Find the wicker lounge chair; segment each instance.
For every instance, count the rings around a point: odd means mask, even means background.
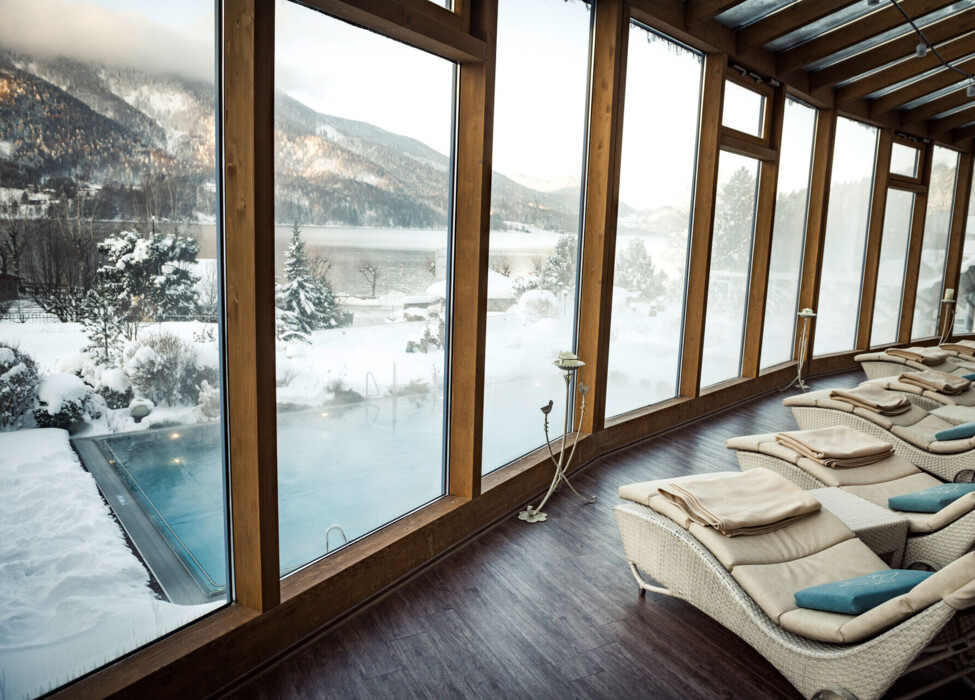
[[[926,473],[896,454],[871,466],[835,469],[824,466],[775,441],[775,433],[730,438],[725,445],[730,449],[734,449],[742,470],[765,468],[782,476],[804,489],[836,487],[886,509],[888,498],[921,490],[944,483],[935,477]],[[899,568],[927,567],[933,569],[942,568],[967,552],[975,543],[975,493],[934,514],[893,511],[909,522],[909,533]]]
[[[859,354],[854,359],[859,362],[866,375],[870,379],[899,375],[904,372],[918,372],[926,370],[935,370],[958,375],[963,375],[975,372],[975,358],[961,355],[953,351],[949,351],[952,356],[941,364],[932,366],[900,357],[893,356],[885,352],[874,352]]]
[[[902,674],[949,658],[962,675],[975,668],[969,655],[975,641],[975,619],[965,610],[975,602],[975,552],[928,578],[925,596],[919,586],[903,596],[857,617],[795,608],[781,612],[782,592],[758,602],[735,577],[748,581],[749,575],[741,571],[756,568],[746,562],[736,564],[733,560],[766,550],[756,538],[779,537],[784,530],[768,535],[726,538],[712,530],[714,536],[727,541],[720,559],[692,533],[697,526],[687,529],[643,504],[632,502],[614,508],[629,565],[643,596],[646,591],[673,596],[690,603],[744,639],[780,671],[806,698],[879,698]],[[827,511],[819,512],[814,523],[799,521],[791,526],[806,538],[792,538],[792,544],[806,542],[806,552],[793,552],[792,559],[820,557],[830,535],[839,542],[828,549],[877,572],[886,566]],[[814,565],[799,567],[808,574],[798,587],[826,581],[832,572],[838,581],[858,566],[837,567],[846,571],[830,572]],[[888,609],[900,610],[897,623],[873,624]],[[833,639],[857,628],[862,632],[843,639]],[[814,634],[799,634],[794,629],[801,628]],[[648,583],[644,573],[660,584]]]
[[[819,390],[786,398],[782,403],[791,408],[800,429],[806,430],[844,425],[892,444],[897,454],[921,469],[945,481],[971,481],[975,467],[975,439],[939,441],[934,437],[936,433],[958,424],[914,405],[902,415],[886,416],[830,398],[830,390]]]
[[[975,386],[959,394],[954,395],[923,389],[914,384],[900,381],[896,375],[869,380],[860,385],[870,384],[905,395],[913,404],[938,416],[952,423],[958,424],[975,421]]]

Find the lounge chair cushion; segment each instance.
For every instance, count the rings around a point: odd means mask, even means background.
[[[950,483],[946,484],[939,484],[922,490],[895,496],[888,499],[889,507],[894,510],[924,513],[936,513],[964,496],[975,493],[975,483]]]
[[[969,380],[971,381],[975,381],[975,373],[971,373],[963,375],[964,378]]]
[[[905,594],[922,581],[930,576],[931,572],[911,570],[890,569],[880,571],[850,579],[820,585],[800,590],[795,593],[796,604],[800,607],[825,611],[859,615],[897,596]]]
[[[935,434],[935,438],[940,441],[964,439],[975,437],[975,421],[954,426],[940,431]]]

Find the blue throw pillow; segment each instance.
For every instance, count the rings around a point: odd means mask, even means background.
[[[971,373],[963,375],[963,378],[968,380],[971,381],[975,381],[975,373]]]
[[[947,483],[919,491],[888,498],[888,505],[890,509],[902,511],[928,513],[936,513],[959,498],[969,493],[975,492],[975,483]]]
[[[936,433],[935,438],[940,441],[945,440],[967,439],[975,436],[975,422],[969,422],[940,431]]]
[[[868,574],[855,578],[806,588],[795,593],[795,601],[799,607],[830,612],[858,615],[908,591],[932,574],[932,572],[893,569]]]

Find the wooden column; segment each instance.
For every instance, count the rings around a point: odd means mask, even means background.
[[[883,231],[892,148],[893,134],[892,129],[881,129],[874,178],[873,190],[867,236],[856,345],[857,350],[870,348],[871,333],[874,313]]]
[[[907,344],[911,339],[913,318],[920,267],[920,261],[923,242],[929,186],[933,155],[933,144],[928,144],[924,153],[921,180],[924,188],[917,193],[915,200],[905,277],[898,337],[898,342]]]
[[[699,395],[709,277],[710,254],[717,185],[722,106],[724,87],[724,73],[727,57],[722,53],[713,53],[705,57],[699,144],[690,253],[688,264],[680,385],[680,396],[695,397]]]
[[[497,14],[497,0],[472,0],[465,5],[470,9],[471,32],[484,41],[487,48],[484,62],[461,63],[457,125],[456,180],[452,317],[451,322],[449,474],[449,494],[469,499],[480,495],[481,476],[488,260],[490,232],[490,212]]]
[[[752,259],[743,353],[742,377],[757,377],[760,369],[771,249],[774,225],[776,200],[786,95],[785,86],[779,86],[774,93],[769,134],[769,146],[775,152],[775,159],[762,161],[758,191],[758,203],[756,211]]]
[[[799,301],[799,309],[810,308],[818,312],[818,304],[829,201],[833,151],[836,131],[837,115],[836,110],[820,110],[817,117],[810,185],[807,223]],[[816,326],[814,321],[810,326],[806,359],[812,359]],[[800,344],[803,322],[796,324],[795,357],[799,358],[802,351]]]
[[[968,152],[960,155],[953,206],[950,235],[948,245],[945,273],[944,290],[953,289],[957,300],[959,296],[960,269],[962,260],[967,220],[973,184],[973,163],[975,163],[975,154]],[[941,317],[938,331],[943,335],[947,331],[950,335],[951,327],[945,328],[954,315]]]
[[[580,292],[578,354],[588,364],[579,372],[579,381],[594,388],[588,397],[590,406],[581,431],[591,433],[602,429],[605,418],[606,394],[618,208],[624,96],[629,24],[624,0],[601,0],[596,6],[586,190],[585,221]]]
[[[227,416],[232,514],[234,592],[237,603],[262,613],[280,602],[276,448],[273,142],[274,64],[274,0],[224,0],[224,83],[223,87],[226,299],[226,358],[224,379],[228,400]]]

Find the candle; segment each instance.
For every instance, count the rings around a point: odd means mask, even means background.
[[[949,301],[954,300],[955,290],[953,289],[947,289],[945,293],[945,299]]]

